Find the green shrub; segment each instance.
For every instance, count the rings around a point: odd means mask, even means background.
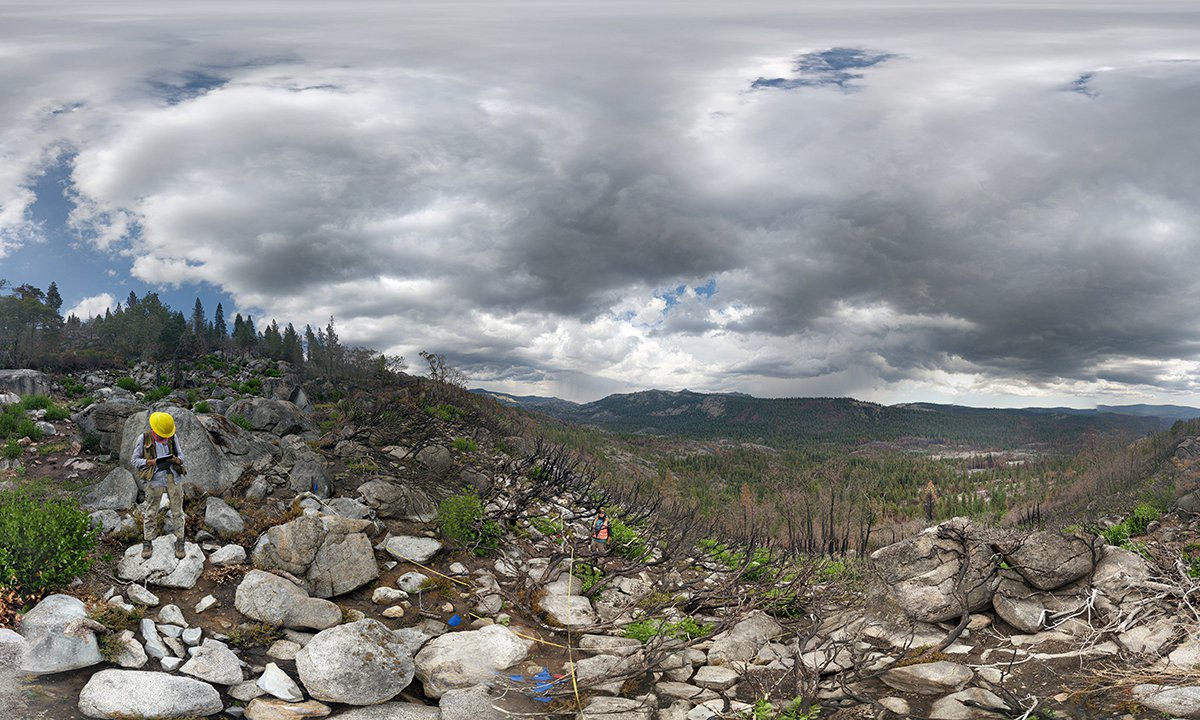
[[[1161,513],[1157,508],[1148,504],[1139,504],[1134,510],[1130,517],[1125,522],[1129,529],[1130,536],[1139,536],[1145,534],[1147,528],[1150,523],[1161,518]]]
[[[4,458],[11,460],[19,458],[23,454],[23,449],[15,439],[10,439],[4,444],[3,453]]]
[[[239,415],[234,415],[229,418],[232,423],[245,430],[249,431],[253,431],[253,427],[249,420],[243,416]]]
[[[163,385],[145,392],[144,396],[145,402],[152,403],[162,399],[169,395],[172,390],[169,386]]]
[[[636,531],[610,513],[610,537],[609,544],[611,551],[616,555],[635,562],[641,561],[647,558],[650,552],[644,541]]]
[[[268,368],[262,373],[266,377],[277,378],[281,377],[281,372],[276,368]]]
[[[477,495],[462,494],[449,497],[439,505],[436,522],[443,535],[454,544],[462,548],[467,548],[478,555],[487,556],[495,552],[502,530],[496,521],[485,519],[483,502]]]
[[[29,418],[25,418],[18,423],[16,430],[16,434],[18,438],[23,437],[28,437],[34,441],[40,440],[42,436],[42,432],[37,426],[35,422]]]
[[[545,516],[536,516],[529,519],[530,525],[544,536],[555,536],[561,534],[564,530],[564,524],[561,518]]]
[[[97,534],[88,515],[80,510],[74,500],[52,499],[36,499],[27,494],[14,491],[0,492],[0,586],[13,588],[26,595],[37,595],[64,587],[76,577],[88,570],[92,564],[91,551],[95,547]]]
[[[478,450],[478,444],[473,439],[465,438],[454,438],[452,445],[457,450],[467,452],[473,452]]]
[[[456,406],[444,403],[434,406],[427,406],[425,409],[428,413],[446,422],[454,422],[460,419],[464,416],[464,412]]]
[[[124,389],[130,392],[137,392],[141,390],[140,385],[131,377],[125,376],[117,379],[115,384],[120,388]]]
[[[79,396],[86,392],[86,386],[71,377],[66,377],[62,382],[65,394],[70,398],[78,397]]]
[[[262,381],[257,378],[252,378],[240,384],[241,385],[235,384],[234,388],[238,393],[249,395],[261,395],[262,389]]]
[[[581,581],[581,592],[587,592],[599,582],[603,577],[603,572],[600,568],[581,562],[576,562],[571,569],[571,574]]]
[[[206,400],[195,403],[194,408],[194,412],[200,414],[210,413],[210,407],[209,402]]]
[[[100,451],[102,441],[100,435],[93,433],[88,433],[84,435],[81,446],[83,451],[90,454],[95,454]]]
[[[0,438],[16,437],[18,426],[24,421],[28,420],[28,416],[18,403],[0,408]]]
[[[199,394],[197,390],[193,389],[188,389],[186,392],[186,397],[189,405],[194,405],[198,402],[199,398]]]
[[[43,418],[48,422],[54,422],[66,420],[70,417],[70,413],[67,409],[55,406],[48,407]]]
[[[798,697],[778,707],[765,699],[758,699],[750,710],[746,710],[739,716],[748,720],[816,720],[821,712],[821,708],[818,704],[805,707],[806,703],[803,699]]]
[[[88,613],[88,617],[100,623],[113,632],[120,632],[124,630],[136,629],[143,617],[144,611],[137,606],[131,611],[124,610],[123,608],[105,603],[94,607]]]
[[[53,405],[51,398],[43,395],[30,395],[21,400],[20,405],[24,410],[47,409]]]
[[[639,640],[644,644],[657,637],[689,640],[704,636],[711,632],[714,627],[710,624],[701,625],[689,617],[676,622],[670,622],[660,619],[647,619],[634,622],[626,626],[622,634],[625,637]]]

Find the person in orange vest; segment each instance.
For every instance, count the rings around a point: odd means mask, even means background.
[[[168,495],[173,529],[176,537],[175,556],[181,560],[185,555],[185,535],[183,503],[182,475],[186,474],[183,464],[183,457],[175,437],[175,422],[170,414],[163,412],[153,412],[149,417],[150,432],[139,435],[135,443],[131,463],[138,471],[146,489],[146,502],[143,514],[143,540],[142,559],[149,559],[153,552],[152,541],[158,534],[159,505],[164,491]]]
[[[603,506],[597,511],[597,515],[593,524],[591,539],[591,548],[592,554],[601,553],[606,552],[610,536],[610,521]]]

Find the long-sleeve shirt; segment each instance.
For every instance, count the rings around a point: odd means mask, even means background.
[[[143,455],[143,449],[146,437],[144,433],[139,435],[135,443],[131,463],[136,469],[140,470],[146,468],[147,462]],[[157,467],[150,481],[150,485],[163,486],[167,484],[170,471],[167,467]],[[156,458],[167,456],[171,455],[171,443],[170,438],[153,442]],[[176,440],[175,445],[175,455],[182,463],[184,460],[182,450]]]

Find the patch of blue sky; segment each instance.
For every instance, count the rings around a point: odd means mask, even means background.
[[[781,77],[773,78],[759,77],[751,83],[751,89],[774,89],[789,90],[801,88],[835,87],[848,92],[858,89],[856,82],[865,78],[864,73],[856,71],[876,66],[896,58],[896,54],[870,51],[865,49],[837,47],[821,51],[802,54],[793,60],[793,69],[797,76],[788,78]]]
[[[1093,72],[1086,72],[1079,76],[1067,86],[1066,91],[1084,95],[1090,98],[1097,98],[1098,94],[1090,84],[1096,74]]]
[[[715,278],[710,278],[704,286],[694,287],[693,290],[698,297],[711,298],[717,291],[717,284]]]
[[[0,276],[14,285],[31,284],[44,290],[55,281],[64,300],[64,309],[72,307],[84,299],[107,293],[122,304],[131,290],[140,297],[151,291],[159,293],[160,299],[174,309],[190,314],[196,299],[200,299],[210,319],[218,301],[230,312],[235,306],[232,297],[221,289],[208,284],[156,287],[141,281],[130,274],[131,259],[128,254],[98,250],[66,224],[73,205],[70,195],[73,155],[65,154],[33,181],[30,187],[37,197],[28,210],[29,219],[41,228],[43,241],[26,243],[4,259]]]
[[[182,73],[176,78],[169,80],[154,79],[146,81],[152,93],[166,101],[168,105],[175,105],[204,94],[214,89],[221,87],[229,82],[229,78],[202,70],[190,70]]]

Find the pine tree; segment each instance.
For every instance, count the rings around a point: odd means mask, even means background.
[[[46,305],[50,307],[57,312],[61,309],[63,302],[55,281],[52,281],[50,284],[46,293]]]
[[[228,337],[228,333],[222,304],[219,302],[216,309],[213,326],[214,332],[222,344]]]

